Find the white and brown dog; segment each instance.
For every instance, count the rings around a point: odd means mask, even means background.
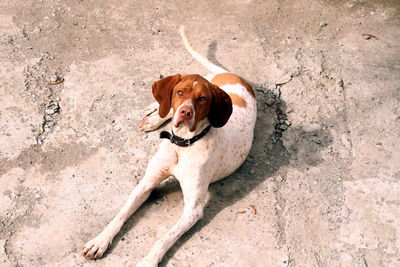
[[[197,74],[185,75],[178,74],[161,79],[152,85],[152,92],[157,102],[152,104],[146,111],[144,119],[140,123],[140,129],[144,131],[154,130],[167,120],[172,118],[172,127],[171,132],[161,132],[160,137],[167,139],[162,141],[158,151],[149,162],[144,176],[119,212],[100,234],[85,245],[82,250],[82,254],[89,259],[101,258],[124,223],[140,206],[148,197],[151,191],[168,177],[173,176],[178,180],[182,189],[184,198],[184,210],[179,220],[161,239],[157,240],[147,256],[140,261],[136,266],[157,266],[167,251],[176,241],[202,217],[209,184],[219,180],[234,172],[245,160],[251,148],[257,112],[255,94],[252,88],[245,80],[213,64],[194,50],[191,46],[182,26],[181,33],[185,46],[190,54],[213,73],[204,78]]]

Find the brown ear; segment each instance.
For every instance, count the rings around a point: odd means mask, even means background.
[[[215,85],[210,83],[209,87],[212,93],[212,101],[210,109],[208,116],[209,121],[212,126],[217,128],[225,125],[230,117],[232,112],[232,102],[230,96],[225,92]]]
[[[180,74],[176,74],[176,75],[166,77],[153,83],[152,87],[152,91],[153,95],[156,100],[160,105],[159,112],[160,117],[163,118],[168,114],[171,108],[171,99],[172,91],[175,85],[181,80],[181,76]]]

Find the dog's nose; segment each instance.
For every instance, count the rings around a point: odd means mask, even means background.
[[[191,108],[186,106],[182,106],[179,112],[179,113],[182,118],[189,120],[192,118],[193,114],[193,112]]]

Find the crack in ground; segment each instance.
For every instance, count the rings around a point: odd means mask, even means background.
[[[5,239],[4,245],[3,246],[4,252],[9,262],[14,263],[15,263],[16,266],[19,266],[19,264],[15,257],[13,257],[12,253],[9,248],[8,245],[9,247],[8,241],[9,243],[9,238],[15,233],[11,232],[9,237]]]
[[[272,144],[283,143],[282,138],[283,134],[291,125],[285,110],[286,110],[286,105],[281,98],[281,90],[282,86],[292,81],[292,79],[302,74],[300,72],[290,75],[290,79],[282,83],[276,84],[272,90],[260,87],[256,87],[256,90],[262,93],[264,98],[261,101],[274,110],[275,114],[275,122],[274,131],[271,136]],[[286,206],[286,201],[281,192],[281,190],[286,179],[285,177],[279,176],[274,179],[275,187],[273,190],[276,199],[275,210],[275,214],[277,217],[277,225],[278,229],[277,238],[278,247],[280,248],[284,247],[288,258],[285,262],[288,267],[293,261],[291,257],[292,253],[287,245],[287,239],[285,226],[286,222],[283,214]]]
[[[39,59],[34,63],[29,65],[24,68],[24,83],[25,89],[24,93],[25,97],[29,98],[32,103],[39,103],[39,110],[43,115],[43,119],[38,130],[36,130],[35,138],[38,145],[42,145],[46,137],[52,130],[59,120],[61,108],[59,104],[60,100],[58,96],[58,91],[54,89],[59,88],[64,80],[56,75],[53,75],[50,79],[54,79],[53,81],[49,82],[48,74],[51,73],[45,63],[49,60],[53,60],[55,58],[50,56],[47,52],[41,54]]]
[[[59,118],[60,111],[60,107],[59,103],[60,99],[58,97],[54,100],[49,100],[45,107],[43,118],[43,121],[40,127],[40,131],[38,135],[36,137],[37,144],[39,145],[43,144],[44,141],[46,137],[51,130],[56,124]]]
[[[288,119],[288,117],[285,111],[286,106],[281,98],[282,93],[281,90],[283,86],[289,83],[296,77],[300,76],[303,72],[299,70],[299,71],[292,73],[287,81],[279,83],[274,83],[274,88],[261,91],[267,96],[266,104],[273,107],[276,115],[277,120],[275,124],[275,129],[272,138],[273,143],[278,142],[282,137],[282,133],[288,129],[291,125],[291,123]]]
[[[345,84],[342,78],[342,75],[340,70],[340,80],[338,85],[342,88],[343,96],[344,107],[343,118],[346,132],[347,132],[349,139],[350,148],[349,153],[349,157],[352,158],[353,156],[353,144],[351,132],[349,124],[349,120],[348,118],[349,116],[347,100],[347,92],[345,88]]]

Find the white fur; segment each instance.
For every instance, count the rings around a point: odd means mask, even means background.
[[[240,84],[227,84],[220,88],[229,93],[234,93],[242,97],[247,103],[246,107],[239,107],[234,105],[232,114],[226,125],[220,128],[211,128],[207,135],[189,147],[180,147],[173,144],[168,140],[163,139],[158,151],[149,162],[144,177],[132,193],[122,208],[116,216],[97,237],[87,243],[82,250],[83,255],[88,258],[100,258],[124,223],[138,208],[147,198],[152,190],[161,182],[170,176],[176,177],[182,188],[184,199],[184,210],[178,221],[161,239],[157,240],[147,256],[140,261],[136,266],[157,266],[169,248],[189,229],[203,216],[203,209],[206,203],[206,196],[209,184],[227,176],[232,173],[243,163],[251,148],[256,117],[256,99]],[[165,121],[173,117],[172,111],[164,118],[158,117],[157,104],[152,104],[146,113],[145,117],[140,126],[142,130],[154,130]],[[190,138],[196,135],[209,125],[207,118],[199,122],[194,132],[189,132],[186,127],[173,127],[174,133],[185,138]],[[190,53],[198,60],[216,73],[225,72],[225,70],[214,65],[191,48],[182,28],[181,30],[184,42]],[[210,81],[214,75],[205,77]]]

